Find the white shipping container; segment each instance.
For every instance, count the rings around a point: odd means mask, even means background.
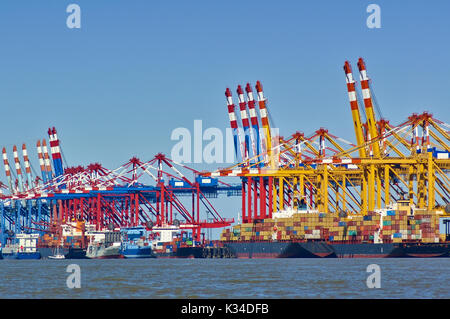
[[[310,239],[320,239],[320,234],[305,234],[305,238]]]

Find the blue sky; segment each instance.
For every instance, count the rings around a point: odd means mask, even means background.
[[[354,142],[354,136],[343,68],[344,60],[350,60],[355,71],[358,57],[364,57],[382,114],[393,123],[399,123],[412,113],[427,110],[443,121],[448,121],[450,64],[448,60],[450,21],[450,1],[240,1],[131,1],[75,0],[34,1],[2,0],[0,4],[0,99],[3,110],[3,120],[0,126],[1,143],[10,153],[14,144],[27,143],[33,166],[38,169],[35,143],[38,138],[47,138],[46,131],[49,126],[55,126],[59,133],[65,158],[69,165],[85,165],[97,161],[109,168],[115,168],[135,155],[144,160],[149,160],[158,152],[169,153],[175,142],[170,140],[171,131],[178,127],[193,128],[194,119],[203,119],[203,127],[225,128],[229,126],[224,91],[228,86],[234,93],[237,85],[260,80],[263,84],[274,126],[279,127],[282,135],[287,136],[298,130],[308,134],[324,126],[332,133]],[[66,25],[66,8],[71,2],[81,6],[81,29],[69,29]],[[370,29],[366,27],[367,7],[371,2],[381,6],[381,29]],[[213,170],[215,165],[201,167]]]

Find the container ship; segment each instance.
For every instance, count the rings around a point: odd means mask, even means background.
[[[202,173],[203,177],[217,178],[222,177],[241,178],[241,207],[242,224],[223,230],[220,240],[237,258],[294,258],[433,257],[449,257],[450,240],[448,226],[445,234],[439,234],[440,219],[450,216],[449,196],[450,182],[448,175],[450,171],[449,124],[436,118],[429,112],[413,113],[396,126],[382,116],[376,101],[364,58],[359,58],[357,63],[359,79],[357,83],[349,61],[345,61],[343,67],[353,127],[356,139],[354,143],[333,134],[326,127],[321,127],[308,134],[297,130],[284,138],[273,125],[261,82],[257,80],[255,96],[251,84],[237,86],[238,111],[230,88],[226,88],[225,93],[229,121],[234,137],[234,154],[237,162],[229,167]]]
[[[120,253],[124,258],[152,258],[157,257],[153,254],[152,247],[152,242],[150,236],[150,232],[143,226],[138,226],[136,227],[125,227],[120,229],[122,236],[121,244]]]
[[[110,259],[123,258],[123,257],[120,251],[121,249],[121,235],[120,231],[116,230],[106,230],[98,231],[92,230],[86,232],[86,237],[89,238],[89,243],[86,252],[86,258],[93,259]]]
[[[342,216],[335,214],[327,214],[309,210],[287,210],[274,213],[272,218],[256,220],[252,223],[244,223],[224,230],[220,239],[223,245],[231,250],[234,256],[238,258],[374,258],[397,257],[450,257],[450,242],[448,242],[448,234],[440,234],[439,228],[440,218],[443,213],[437,210],[429,211],[414,208],[409,205],[409,201],[400,201],[387,208],[370,212],[366,215]]]
[[[173,225],[164,225],[166,226],[153,227],[152,231],[154,235],[152,243],[152,248],[154,253],[157,258],[204,258],[204,243],[194,240],[191,234],[181,230],[179,226]]]
[[[26,259],[41,259],[41,255],[37,247],[37,242],[40,234],[29,233],[31,234],[24,233],[20,233],[15,236],[15,241],[9,243],[3,247],[2,251],[2,255],[4,259],[17,259],[21,260]]]

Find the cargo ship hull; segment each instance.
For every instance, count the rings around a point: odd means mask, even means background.
[[[232,255],[238,258],[335,258],[336,256],[332,248],[324,242],[306,242],[302,243],[296,242],[230,242],[223,245],[231,250]]]
[[[123,257],[120,253],[120,246],[111,246],[107,247],[103,246],[89,246],[86,253],[86,257],[89,259],[112,259],[123,258]]]
[[[87,259],[86,254],[86,249],[78,248],[71,248],[73,247],[69,248],[67,254],[65,254],[65,259]]]
[[[397,258],[401,257],[406,258],[450,257],[450,243],[431,244],[401,243],[385,243],[381,244],[367,243],[344,243],[334,244],[323,241],[315,242],[230,242],[224,243],[224,246],[229,248],[233,255],[238,258]]]
[[[129,246],[124,249],[122,249],[120,253],[122,254],[124,258],[155,258],[155,256],[152,251],[151,247],[147,246],[143,247],[131,247]]]
[[[155,251],[155,254],[156,258],[204,258],[204,256],[203,252],[204,248],[202,247],[178,247],[176,251],[170,252],[161,252]]]
[[[359,243],[356,244],[352,243],[344,243],[340,244],[330,244],[335,251],[338,258],[425,258],[446,257],[450,257],[450,243],[390,243],[381,244]]]
[[[15,253],[9,253],[3,254],[3,258],[6,259],[26,260],[34,260],[41,259],[41,256],[39,252],[31,252],[27,253],[21,252],[17,252]]]
[[[38,251],[36,252],[21,252],[17,253],[17,255],[16,259],[22,260],[33,259],[41,259],[41,256],[39,252]]]

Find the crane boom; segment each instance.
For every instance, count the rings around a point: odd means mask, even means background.
[[[354,127],[357,142],[358,146],[362,146],[365,143],[358,103],[356,95],[355,84],[350,63],[345,60],[344,69],[346,76],[346,78],[348,93],[350,104]],[[366,151],[364,147],[359,147],[359,155],[362,158],[366,157]]]
[[[369,84],[369,79],[367,75],[366,67],[363,59],[359,58],[358,62],[358,66],[360,73],[361,85],[363,97],[366,113],[367,119],[368,129],[370,136],[368,139],[368,141],[377,139],[378,133],[376,124],[375,113],[374,114],[372,99]],[[371,143],[373,151],[373,155],[376,159],[380,157],[380,149],[378,141]]]

